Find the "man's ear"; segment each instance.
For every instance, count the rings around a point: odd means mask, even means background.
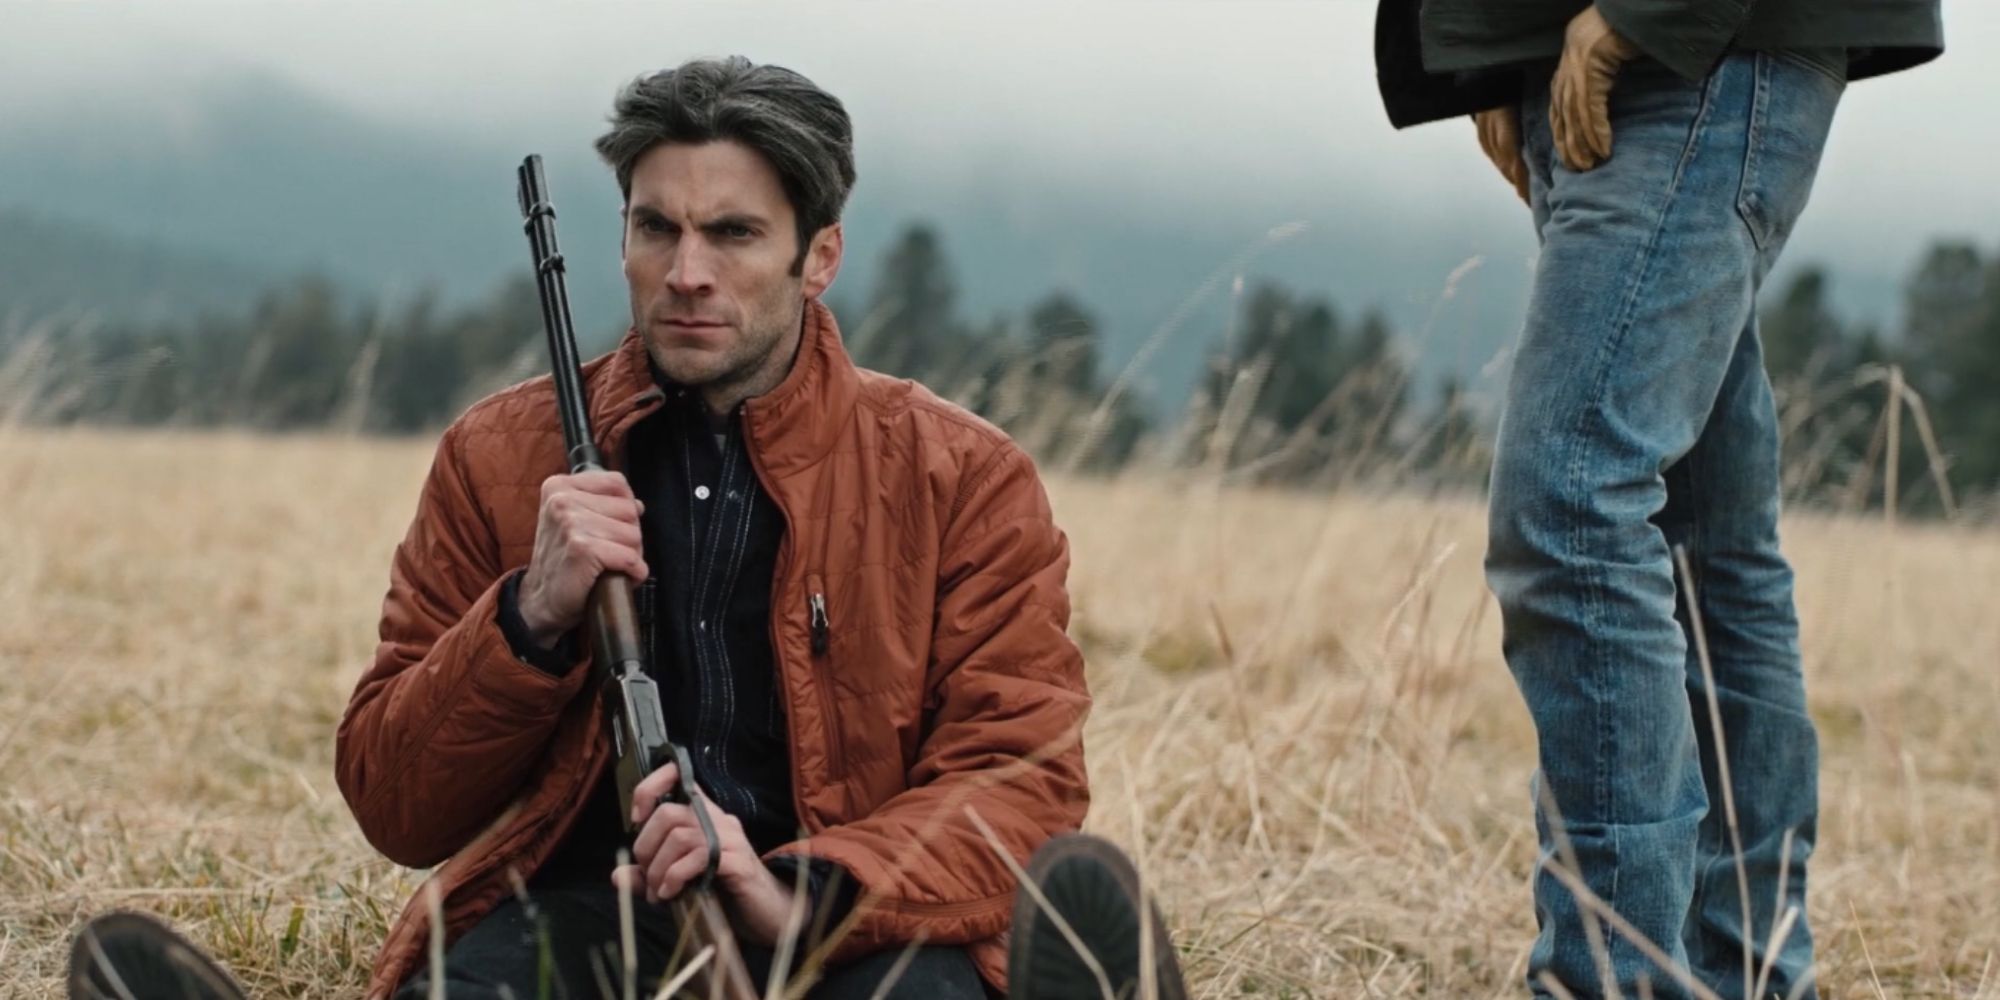
[[[620,223],[620,257],[622,262],[626,255],[627,244],[629,236],[629,203],[622,203],[618,212]]]
[[[802,270],[806,298],[819,298],[834,281],[840,267],[844,250],[843,226],[837,222],[820,229],[814,236],[805,254]]]

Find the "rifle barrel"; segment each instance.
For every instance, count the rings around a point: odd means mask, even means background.
[[[566,287],[564,259],[558,248],[554,224],[557,217],[548,193],[540,155],[529,155],[518,169],[518,190],[550,352],[569,471],[573,473],[604,467],[591,433]]]
[[[715,954],[687,987],[694,995],[714,1000],[759,1000],[730,923],[706,879],[713,874],[719,846],[704,802],[694,801],[686,793],[694,778],[687,770],[687,756],[668,740],[655,686],[645,677],[631,580],[621,574],[606,573],[593,586],[587,619],[594,659],[593,672],[602,690],[609,731],[613,732],[621,803],[629,829],[631,785],[677,755],[683,770],[673,798],[692,805],[710,849],[709,869],[702,882],[682,891],[670,904],[678,929],[697,949],[713,946]],[[517,170],[519,205],[523,215],[551,359],[556,401],[564,435],[566,463],[571,474],[605,467],[592,434],[566,288],[564,260],[556,241],[554,208],[549,198],[540,155],[529,155]],[[625,704],[627,696],[651,700],[633,708]]]

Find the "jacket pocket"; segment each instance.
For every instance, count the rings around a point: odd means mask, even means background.
[[[807,624],[815,691],[819,702],[829,775],[835,782],[844,778],[846,767],[841,737],[841,729],[833,687],[830,616],[823,577],[813,573],[807,577],[806,600]]]

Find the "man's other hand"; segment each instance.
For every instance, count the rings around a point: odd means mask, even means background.
[[[1521,152],[1522,138],[1520,111],[1517,104],[1476,112],[1473,117],[1481,147],[1487,157],[1511,185],[1524,204],[1529,202],[1529,183],[1527,166]]]
[[[634,789],[632,819],[641,828],[634,845],[634,862],[613,872],[613,883],[643,896],[651,904],[673,899],[700,876],[708,861],[705,839],[691,806],[661,800],[679,781],[677,766],[670,762],[646,777]],[[794,919],[802,914],[792,887],[783,883],[764,863],[747,840],[740,820],[716,807],[697,787],[692,791],[705,805],[720,847],[714,881],[731,904],[742,935],[751,944],[766,947],[774,946]]]
[[[1640,55],[1640,50],[1613,30],[1594,3],[1572,19],[1567,27],[1563,53],[1551,84],[1550,101],[1551,128],[1556,149],[1570,170],[1587,171],[1610,157],[1612,152],[1612,131],[1609,119],[1609,95],[1622,66]]]
[[[605,470],[550,477],[543,482],[532,557],[519,587],[519,611],[535,643],[543,648],[553,648],[562,636],[581,623],[593,587],[603,572],[621,572],[638,582],[648,578],[640,532],[641,506],[623,475]]]

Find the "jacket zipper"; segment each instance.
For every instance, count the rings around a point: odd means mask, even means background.
[[[827,654],[830,641],[827,615],[824,594],[815,589],[809,599],[810,638],[812,654],[816,657],[823,657]]]
[[[846,771],[840,734],[841,728],[832,689],[833,680],[830,657],[830,621],[822,578],[816,573],[807,577],[807,603],[810,646],[814,669],[814,686],[820,705],[829,771],[836,781],[844,779]]]

